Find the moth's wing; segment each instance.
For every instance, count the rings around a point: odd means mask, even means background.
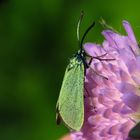
[[[82,61],[81,59],[81,63],[77,62],[70,70],[68,65],[64,77],[62,85],[60,92],[60,93],[57,105],[58,107],[58,112],[60,115],[65,124],[69,127],[74,130],[80,130],[81,126],[82,127],[84,119],[84,103],[83,99],[84,87],[84,65]]]

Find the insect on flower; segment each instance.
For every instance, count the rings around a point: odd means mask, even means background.
[[[61,88],[59,97],[57,102],[56,109],[57,110],[56,117],[57,123],[58,125],[61,121],[61,119],[62,119],[66,126],[71,129],[76,131],[80,130],[83,124],[84,120],[84,80],[86,69],[90,67],[90,64],[94,58],[100,60],[107,60],[105,59],[100,59],[100,55],[99,57],[93,57],[89,55],[84,51],[83,47],[83,43],[85,38],[87,34],[92,28],[95,24],[95,22],[94,22],[88,27],[83,36],[80,42],[79,31],[81,22],[83,18],[83,11],[78,22],[77,29],[77,37],[80,49],[70,60],[65,72],[64,77]],[[86,57],[90,57],[91,60],[87,64]],[[95,73],[99,75],[98,73],[97,73],[93,70]],[[107,79],[107,78],[103,76],[103,77]]]

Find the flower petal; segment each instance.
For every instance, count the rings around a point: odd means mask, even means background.
[[[98,56],[102,55],[106,53],[102,47],[100,46],[102,45],[91,43],[87,43],[85,44],[84,45],[84,49],[88,55],[96,57],[97,56]]]
[[[138,111],[140,108],[140,96],[135,95],[134,93],[126,93],[128,94],[124,94],[124,96],[122,98],[125,104],[135,111]]]
[[[129,38],[133,43],[137,44],[137,43],[134,33],[130,24],[129,25],[129,21],[128,23],[125,19],[123,22],[123,25],[127,33]]]

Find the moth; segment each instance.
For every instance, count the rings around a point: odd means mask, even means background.
[[[100,61],[100,58],[90,56],[84,51],[83,47],[83,43],[86,36],[89,31],[94,27],[95,23],[94,21],[89,27],[88,27],[83,36],[81,40],[81,42],[79,38],[79,30],[81,22],[83,18],[83,12],[82,12],[79,20],[77,26],[77,37],[79,44],[80,49],[78,51],[70,60],[69,64],[67,65],[62,84],[59,96],[56,107],[56,112],[57,110],[56,116],[57,124],[61,124],[60,123],[62,119],[66,126],[73,130],[79,131],[81,128],[83,124],[84,120],[84,79],[86,71],[86,69],[90,67],[90,63],[91,63],[93,58],[99,59]],[[87,56],[91,58],[88,64],[85,57]]]

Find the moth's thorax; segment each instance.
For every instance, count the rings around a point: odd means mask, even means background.
[[[76,66],[83,64],[84,58],[84,52],[81,52],[79,51],[74,55],[75,56],[70,59],[69,68],[70,69],[75,66],[78,65]]]

